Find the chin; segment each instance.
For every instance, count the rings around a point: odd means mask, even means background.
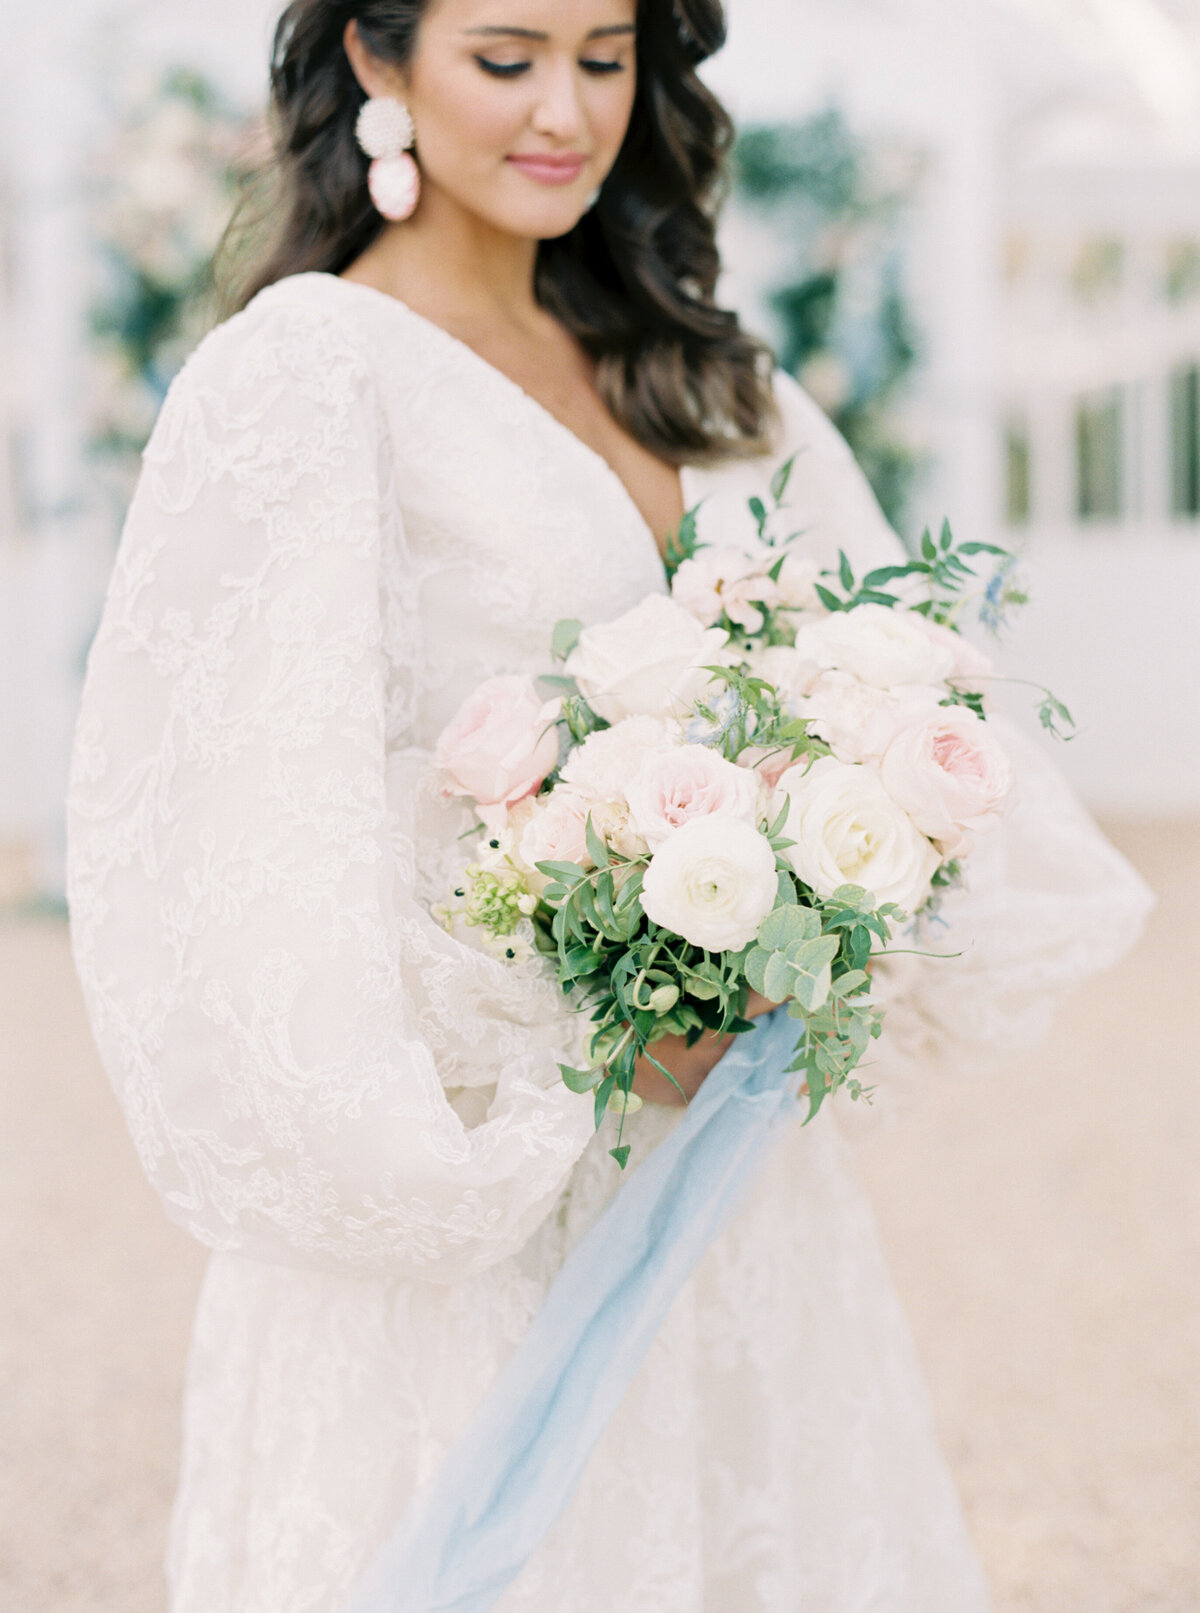
[[[554,239],[565,235],[575,228],[585,211],[585,203],[577,198],[556,197],[491,210],[485,215],[495,227],[513,235],[529,239]]]

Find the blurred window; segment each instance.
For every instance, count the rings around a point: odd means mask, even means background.
[[[1113,388],[1084,397],[1078,402],[1076,412],[1077,476],[1077,512],[1081,520],[1117,520],[1122,515],[1123,403],[1120,388]]]
[[[1032,506],[1031,469],[1031,446],[1028,425],[1023,419],[1009,419],[1006,431],[1006,517],[1009,525],[1024,525],[1030,520]]]
[[[1193,364],[1175,372],[1170,378],[1170,404],[1172,512],[1176,517],[1193,518],[1200,516],[1200,365]]]
[[[1096,238],[1083,241],[1079,249],[1072,273],[1072,282],[1075,293],[1083,302],[1094,302],[1119,292],[1123,281],[1125,265],[1125,251],[1123,241],[1113,238]]]
[[[1182,303],[1200,296],[1200,239],[1177,239],[1168,243],[1166,252],[1165,289],[1168,300],[1173,303]]]

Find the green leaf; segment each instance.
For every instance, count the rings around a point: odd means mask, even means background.
[[[580,1071],[560,1063],[559,1068],[565,1085],[574,1093],[582,1094],[594,1089],[604,1074],[604,1066],[598,1066],[592,1069]]]
[[[920,542],[920,548],[923,558],[930,562],[936,561],[938,557],[938,550],[930,531],[927,527],[923,532]]]
[[[625,1144],[613,1148],[609,1151],[611,1156],[618,1164],[623,1171],[626,1167],[631,1151],[631,1145]]]
[[[864,589],[874,589],[885,586],[895,580],[912,575],[915,568],[911,562],[901,565],[895,565],[878,568],[870,572],[864,577],[862,585]]]
[[[536,864],[537,869],[549,878],[564,881],[571,887],[586,878],[586,870],[577,864],[563,861],[544,861]]]
[[[798,948],[789,948],[785,961],[792,974],[791,994],[804,1009],[811,1013],[821,1008],[828,999],[831,989],[831,964],[840,944],[835,936],[822,938],[804,943]],[[768,991],[766,995],[775,997],[775,993]]]
[[[755,519],[761,536],[767,524],[768,518],[768,512],[765,505],[759,497],[752,497],[749,501],[749,507]]]
[[[777,505],[781,502],[786,492],[798,455],[793,455],[779,468],[771,482],[771,496]]]
[[[781,1002],[792,994],[794,974],[786,953],[773,951],[769,956],[764,973],[762,995],[775,1002]]]
[[[854,585],[854,573],[849,559],[844,550],[839,550],[839,564],[838,573],[841,584],[846,593],[852,592]]]
[[[860,969],[848,971],[833,982],[833,994],[840,998],[845,998],[860,990],[869,983],[870,977],[866,971]]]
[[[573,619],[562,619],[554,626],[551,642],[552,657],[557,661],[565,660],[575,647],[583,628],[583,622]]]
[[[595,1126],[598,1130],[603,1121],[609,1099],[616,1088],[616,1077],[610,1073],[600,1083],[596,1089],[595,1098]]]
[[[609,852],[605,843],[593,825],[591,814],[589,810],[585,826],[585,836],[589,855],[596,866],[600,868],[608,868],[610,864]]]
[[[821,601],[830,612],[839,612],[845,609],[844,602],[823,585],[815,582],[814,587]]]
[[[746,955],[743,966],[743,971],[746,979],[754,990],[763,995],[768,995],[765,991],[765,973],[767,965],[773,954],[765,949],[755,946]]]
[[[759,945],[769,950],[784,949],[797,942],[804,942],[812,940],[819,936],[821,927],[819,916],[810,908],[794,905],[786,905],[774,909],[763,921],[758,930],[757,939]]]

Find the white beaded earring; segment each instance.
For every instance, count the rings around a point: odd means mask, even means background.
[[[385,218],[396,222],[408,218],[416,207],[420,192],[420,173],[409,149],[414,143],[415,135],[412,117],[407,107],[395,97],[370,97],[361,108],[356,125],[356,136],[364,153],[373,159],[368,172],[368,186],[373,203]]]

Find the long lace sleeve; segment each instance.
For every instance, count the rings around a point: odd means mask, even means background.
[[[939,921],[919,942],[933,952],[953,955],[942,959],[900,955],[877,966],[875,996],[887,1007],[887,1024],[877,1063],[889,1076],[937,1062],[982,1064],[1007,1049],[1030,1044],[1043,1036],[1067,988],[1116,964],[1135,942],[1154,899],[1144,881],[1103,835],[1047,752],[1051,741],[1034,741],[1001,714],[993,717],[1016,766],[1016,808],[997,830],[980,838],[967,865],[965,885],[945,897]],[[860,576],[871,567],[905,559],[903,544],[888,523],[845,440],[802,388],[783,371],[775,379],[785,429],[781,457],[798,454],[792,493],[811,551],[827,566],[845,549]]]
[[[315,310],[284,304],[239,315],[204,341],[173,386],[149,446],[88,661],[73,753],[68,805],[68,896],[74,957],[95,1039],[146,1169],[173,1217],[208,1246],[284,1263],[452,1281],[513,1253],[545,1215],[593,1131],[591,1105],[562,1086],[556,1061],[579,1062],[581,1025],[537,968],[501,964],[445,935],[416,896],[424,855],[415,825],[438,811],[409,731],[413,659],[388,648],[417,630],[403,572],[404,534],[384,417],[357,331]]]

